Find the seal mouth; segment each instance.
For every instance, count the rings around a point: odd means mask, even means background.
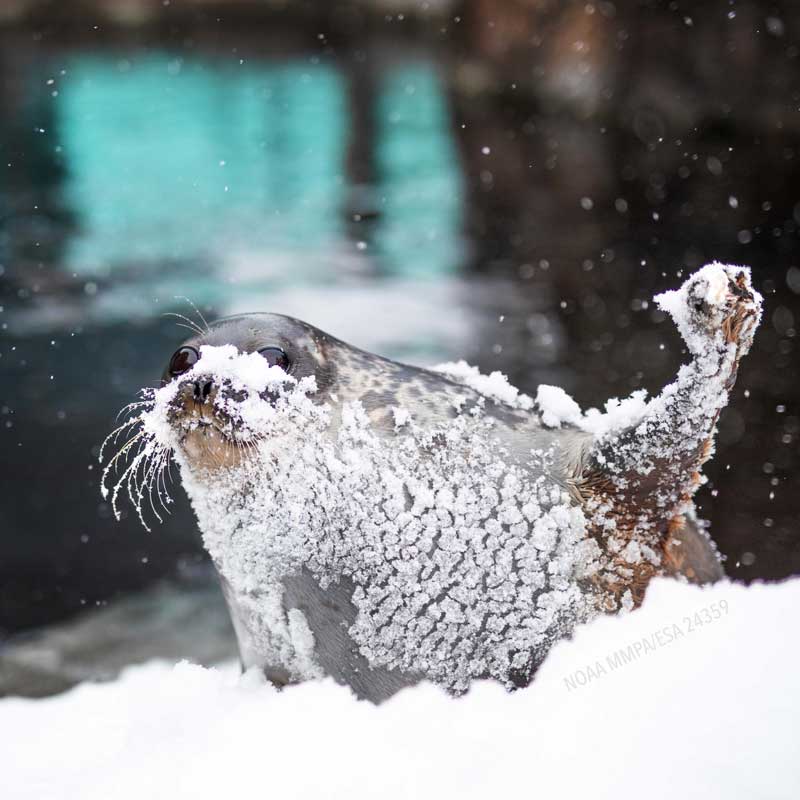
[[[228,409],[235,410],[235,405],[243,399],[223,382],[220,386],[209,379],[203,381],[188,381],[180,387],[169,407],[168,422],[177,435],[177,443],[192,465],[201,468],[215,468],[239,465],[245,456],[252,437],[248,436]]]
[[[202,421],[184,430],[179,439],[179,446],[191,463],[198,468],[209,469],[237,466],[242,462],[246,455],[245,445],[231,438],[219,425]]]
[[[207,434],[212,432],[227,440],[235,441],[235,428],[233,420],[205,407],[178,408],[170,417],[170,422],[179,434],[179,441],[184,439],[189,434],[196,431]]]

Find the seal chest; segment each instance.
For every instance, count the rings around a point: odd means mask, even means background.
[[[171,456],[178,464],[207,548],[221,576],[245,666],[258,666],[279,685],[329,674],[375,702],[424,677],[459,693],[475,678],[495,678],[510,688],[526,684],[553,642],[599,611],[634,607],[652,575],[672,572],[703,579],[721,574],[712,544],[684,520],[717,418],[756,323],[760,304],[742,269],[712,265],[672,304],[684,337],[692,337],[694,361],[680,373],[675,386],[638,409],[636,423],[617,427],[578,412],[567,423],[505,384],[451,364],[448,374],[405,366],[357,350],[301,322],[276,315],[254,314],[220,320],[187,341],[172,357],[161,386],[135,414],[142,449],[119,481],[141,502],[144,485],[158,486],[159,467]],[[703,387],[705,413],[688,414],[688,396]],[[672,434],[681,437],[675,447],[663,445]],[[692,320],[679,316],[692,303]]]

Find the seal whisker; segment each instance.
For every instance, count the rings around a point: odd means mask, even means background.
[[[147,436],[144,432],[140,432],[126,443],[108,464],[103,473],[102,486],[103,496],[108,497],[108,489],[106,483],[108,473],[118,462],[121,456],[128,453],[137,444],[137,450],[133,458],[114,485],[111,500],[112,509],[116,519],[120,520],[121,514],[118,505],[118,498],[121,488],[125,486],[130,500],[136,509],[139,517],[145,528],[149,529],[144,520],[141,510],[140,494],[138,490],[138,475],[140,466],[145,462],[149,454],[156,445],[152,438]]]
[[[141,425],[142,423],[141,419],[138,418],[131,421],[125,425],[120,426],[117,431],[114,435],[114,443],[117,443],[121,434],[127,429],[137,425]]]
[[[180,322],[176,324],[202,336],[205,332],[194,321],[182,314],[175,312],[164,312],[162,316],[174,317],[181,320],[183,320],[189,325],[185,325]],[[175,298],[178,299],[186,299],[184,298]]]
[[[152,453],[145,458],[144,466],[142,470],[142,476],[136,496],[140,505],[145,497],[145,490],[148,486],[148,472],[151,468],[152,460]],[[159,523],[163,521],[156,510],[153,500],[153,492],[148,490],[147,493],[147,498],[150,503],[150,507]]]
[[[116,420],[119,420],[120,416],[136,408],[140,408],[144,406],[148,406],[152,407],[154,401],[150,400],[141,401],[130,403],[122,407],[118,412],[116,416]]]
[[[149,474],[155,459],[161,451],[162,447],[158,442],[151,440],[140,447],[143,457],[143,463],[140,477],[138,478],[140,490],[146,488],[149,478]]]
[[[142,421],[140,417],[135,417],[120,425],[113,431],[109,435],[106,440],[104,440],[103,446],[105,446],[108,439],[112,439],[113,443],[117,444],[119,438],[124,431],[136,425],[141,425]],[[100,457],[102,457],[102,447],[101,449]]]
[[[176,299],[181,299],[186,301],[193,308],[195,312],[199,317],[205,326],[205,331],[201,331],[201,335],[210,331],[210,327],[207,321],[199,309],[191,299],[186,296],[176,296]]]
[[[134,490],[136,497],[135,504],[142,519],[142,502],[146,494],[150,507],[159,523],[163,523],[163,518],[156,508],[153,499],[153,489],[156,488],[160,502],[166,512],[171,513],[164,503],[160,491],[155,483],[163,463],[162,459],[170,453],[170,449],[154,440],[150,440],[148,447],[136,457],[142,469],[138,467],[130,473],[130,478],[133,482]]]
[[[151,452],[146,462],[141,489],[141,496],[143,496],[145,489],[152,512],[160,523],[163,523],[163,518],[157,510],[153,498],[153,479],[156,473],[157,465],[157,453]]]
[[[126,453],[134,443],[146,440],[149,434],[143,429],[131,433],[133,434],[118,448],[117,452],[113,455],[111,460],[114,461]]]
[[[264,437],[254,437],[247,440],[240,440],[236,442],[237,446],[243,451],[252,457],[258,456],[259,452],[259,446]]]
[[[139,493],[139,477],[140,467],[146,463],[149,450],[147,448],[148,443],[140,441],[137,450],[134,455],[131,464],[136,466],[132,472],[127,471],[123,472],[123,478],[127,477],[129,497],[132,489],[135,495]]]
[[[127,428],[129,428],[133,423],[129,421],[119,426],[109,433],[103,441],[98,454],[98,461],[102,463],[105,449],[108,445],[109,441],[113,441],[113,444],[117,444],[119,435]],[[134,420],[135,422],[139,420]]]
[[[147,435],[144,431],[140,431],[125,442],[118,450],[105,467],[103,473],[104,479],[108,472],[112,469],[122,456],[126,454],[135,443],[140,442],[140,445]]]
[[[158,498],[161,505],[167,514],[171,514],[171,510],[168,506],[164,499],[166,497],[166,502],[171,502],[171,497],[167,489],[164,479],[164,475],[166,470],[166,466],[169,462],[171,457],[171,451],[167,448],[163,448],[159,457],[158,465],[156,473],[155,486]]]
[[[135,493],[135,488],[136,483],[135,476],[147,455],[147,451],[140,451],[126,468],[115,485],[113,489],[111,501],[113,513],[118,521],[121,517],[121,513],[118,506],[118,497],[120,489],[125,486],[130,500],[136,511],[142,524],[149,533],[151,529],[147,524],[142,513],[141,504],[141,497]]]
[[[126,428],[136,424],[143,424],[142,413],[139,413],[123,422],[111,431],[105,438],[101,446],[99,455],[99,459],[102,460],[103,449],[107,444],[110,439],[118,437],[119,433]],[[129,404],[119,411],[116,417],[116,421],[119,421],[119,417],[133,406],[145,405],[144,401],[143,403]]]
[[[116,471],[123,461],[127,463],[111,489],[111,503],[115,518],[120,519],[119,494],[123,486],[145,529],[150,530],[144,519],[143,510],[144,497],[146,492],[154,514],[159,521],[163,519],[156,509],[152,496],[154,488],[158,492],[160,504],[168,511],[163,496],[169,497],[169,493],[158,485],[158,479],[171,452],[170,448],[158,442],[153,433],[144,429],[145,415],[154,409],[155,387],[146,387],[139,391],[142,400],[130,403],[123,407],[116,418],[126,413],[135,413],[132,417],[116,427],[105,439],[100,447],[99,460],[104,460],[108,446],[113,443],[117,448],[105,466],[102,474],[101,489],[104,498],[109,494],[109,477],[112,471]],[[124,442],[118,446],[119,438],[126,433],[132,433]]]
[[[191,326],[178,322],[175,326],[181,327],[192,332],[193,334],[198,333],[198,330],[196,326]],[[198,335],[202,335],[201,331]]]
[[[172,471],[173,459],[171,458],[167,461],[166,470],[166,475],[169,480],[170,484],[174,484],[175,480]]]

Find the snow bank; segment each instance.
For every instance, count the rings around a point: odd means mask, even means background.
[[[63,800],[252,797],[299,798],[490,798],[501,797],[794,798],[800,796],[800,742],[796,734],[800,700],[796,671],[800,649],[793,625],[800,598],[800,578],[777,585],[719,585],[703,589],[661,579],[652,583],[642,610],[618,617],[604,617],[578,629],[573,641],[556,644],[530,688],[509,694],[496,684],[477,682],[466,697],[455,701],[430,684],[406,690],[378,708],[357,700],[327,679],[276,692],[254,675],[154,663],[129,670],[115,683],[83,686],[45,702],[11,699],[0,702],[4,799]]]

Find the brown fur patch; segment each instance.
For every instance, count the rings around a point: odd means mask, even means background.
[[[188,430],[181,442],[181,446],[192,463],[198,467],[205,469],[214,469],[227,468],[239,465],[247,454],[244,448],[229,440],[211,424]]]
[[[247,455],[247,447],[231,439],[223,432],[224,420],[218,419],[215,413],[213,402],[217,393],[216,387],[212,390],[206,402],[199,402],[194,399],[191,389],[187,388],[177,398],[178,404],[172,413],[171,421],[175,426],[186,430],[181,442],[182,448],[193,465],[199,468],[213,470],[238,466]]]

